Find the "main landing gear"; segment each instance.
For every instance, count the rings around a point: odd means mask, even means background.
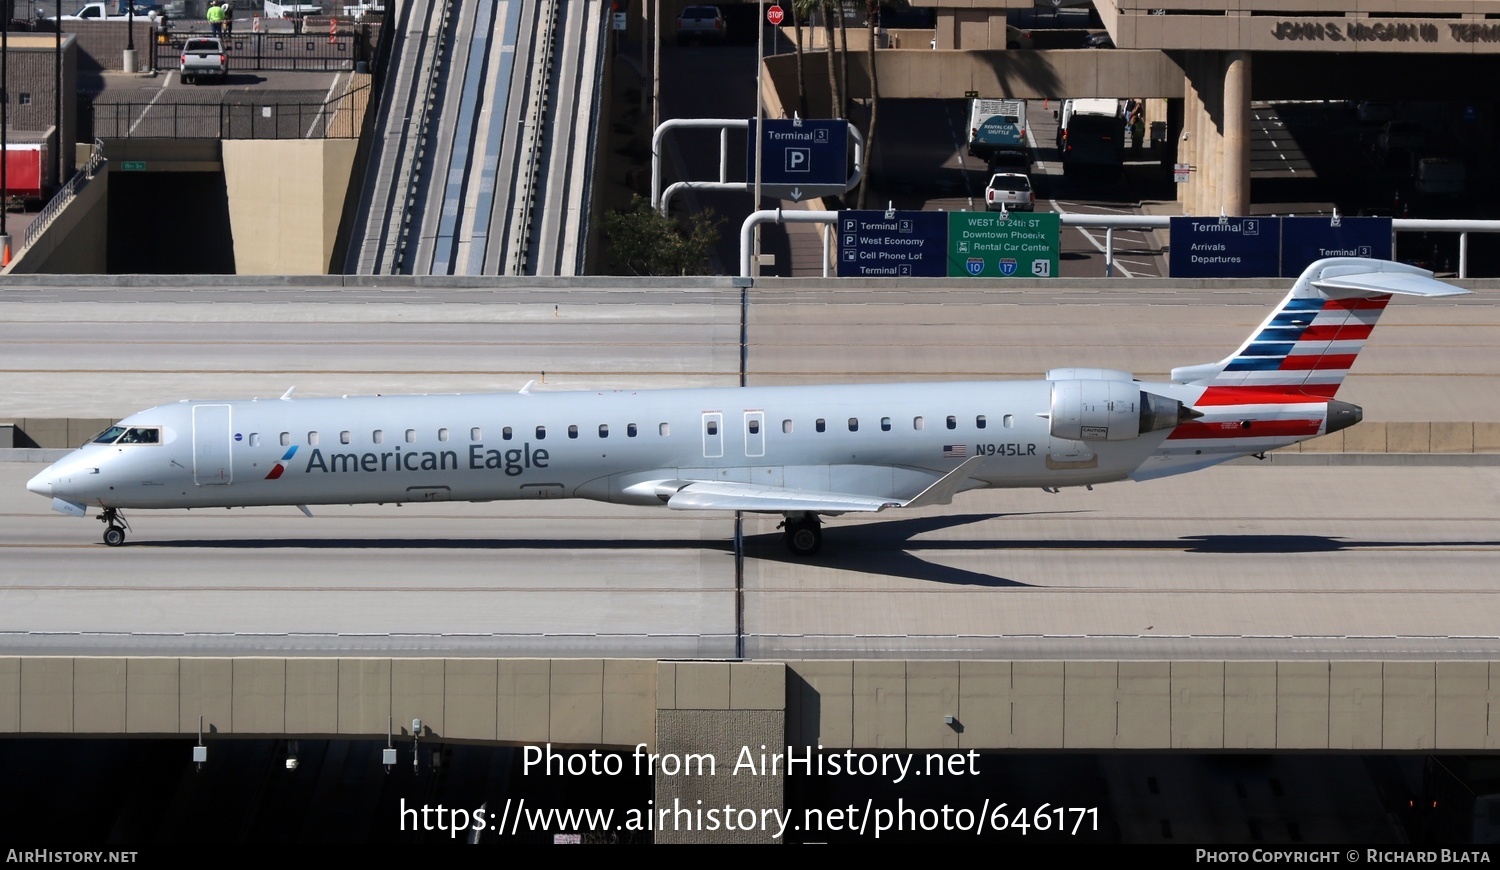
[[[116,508],[105,508],[97,519],[107,525],[103,535],[103,542],[110,547],[117,547],[122,545],[125,541],[128,524]]]
[[[818,552],[822,544],[821,521],[817,514],[802,513],[800,514],[787,514],[785,520],[780,527],[784,529],[784,542],[793,555],[800,557],[810,557]]]

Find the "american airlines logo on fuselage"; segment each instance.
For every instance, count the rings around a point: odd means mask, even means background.
[[[304,473],[371,473],[413,471],[446,471],[460,469],[460,456],[455,450],[434,451],[402,450],[398,444],[393,450],[378,452],[323,453],[319,448],[312,448]],[[485,448],[482,443],[468,446],[467,468],[473,470],[501,470],[508,476],[517,476],[532,468],[547,468],[550,455],[546,449],[532,449],[528,441],[520,447],[502,450]]]

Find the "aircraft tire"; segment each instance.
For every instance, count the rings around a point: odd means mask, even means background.
[[[125,531],[122,527],[112,525],[107,527],[103,534],[103,540],[105,544],[111,547],[116,547],[120,546],[124,543],[126,535]]]
[[[785,535],[785,541],[788,548],[794,555],[801,557],[809,557],[817,553],[821,549],[822,536],[818,522],[805,520],[788,522]]]

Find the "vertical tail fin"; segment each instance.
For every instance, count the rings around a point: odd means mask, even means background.
[[[1285,298],[1234,354],[1217,363],[1173,369],[1172,381],[1205,386],[1205,392],[1195,405],[1325,402],[1335,395],[1393,293],[1428,297],[1458,295],[1468,291],[1433,279],[1431,272],[1400,263],[1359,258],[1329,258],[1311,263]]]

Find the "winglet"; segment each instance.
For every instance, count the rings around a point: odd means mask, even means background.
[[[959,487],[969,479],[972,473],[985,459],[981,456],[975,456],[965,461],[932,484],[914,498],[900,506],[908,508],[950,504]]]
[[[519,391],[519,394],[524,395],[530,395],[531,388],[536,382],[535,378],[527,382]]]
[[[282,401],[290,401],[292,398],[296,388],[293,384],[280,398]]]

